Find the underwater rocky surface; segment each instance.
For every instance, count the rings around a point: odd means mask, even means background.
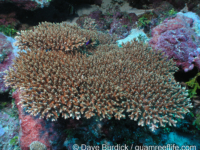
[[[0,2],[0,35],[0,70],[1,74],[0,79],[0,137],[0,149],[5,150],[51,149],[55,150],[76,149],[91,149],[91,146],[108,149],[112,146],[125,146],[139,148],[139,146],[168,146],[168,150],[175,146],[188,146],[187,149],[200,149],[200,121],[199,76],[200,23],[199,14],[200,3],[197,1],[163,1],[159,0],[141,1],[123,1],[117,0],[104,1],[99,0],[89,1],[66,1],[62,0],[54,1],[32,1],[22,2],[19,0]],[[26,111],[27,107],[22,107],[17,103],[26,99],[18,90],[25,86],[22,86],[16,90],[8,81],[5,82],[6,69],[11,66],[15,57],[19,57],[23,52],[18,49],[42,49],[46,46],[46,53],[61,49],[69,56],[71,49],[92,58],[95,53],[101,59],[101,52],[97,51],[113,45],[112,50],[116,47],[123,47],[123,43],[129,42],[134,38],[141,42],[148,44],[157,51],[165,52],[163,55],[171,58],[178,68],[173,74],[175,82],[179,82],[181,87],[189,90],[188,98],[190,98],[193,108],[187,108],[191,111],[182,116],[179,109],[176,118],[176,126],[172,126],[158,127],[158,124],[148,124],[148,119],[146,119],[145,126],[138,126],[139,121],[130,120],[127,113],[124,120],[123,114],[119,114],[120,120],[114,119],[118,117],[107,118],[106,117],[101,120],[95,116],[88,119],[84,117],[74,117],[72,112],[79,112],[72,110],[69,119],[63,119],[60,110],[57,121],[51,121],[44,118],[39,118],[40,114],[34,116]],[[72,40],[60,38],[57,42],[55,36],[60,37],[61,32],[55,29],[52,41],[45,37],[46,31],[35,33],[36,27],[39,23],[45,21],[59,23],[77,23],[78,27],[70,27],[77,30]],[[34,32],[29,34],[25,39],[19,38],[24,36],[21,30],[29,30]],[[127,63],[121,59],[117,62],[119,66]],[[81,81],[88,78],[85,74],[80,76]],[[76,82],[77,85],[70,84],[73,88],[83,83]],[[109,103],[101,113],[111,106]],[[13,43],[17,41],[11,37],[17,37],[18,44]],[[34,90],[33,86],[28,88],[28,91]],[[81,92],[81,87],[77,87],[77,92]],[[82,93],[85,92],[90,89],[83,89]],[[30,110],[31,102],[27,103]],[[25,85],[27,85],[30,81],[26,80]],[[79,106],[75,102],[72,106]],[[11,86],[6,88],[5,83]],[[19,73],[15,78],[20,78]],[[75,91],[70,89],[70,93],[74,92]],[[101,86],[96,84],[95,88]],[[119,104],[124,107],[128,105]],[[58,48],[53,46],[58,44]],[[104,53],[109,53],[106,49]],[[59,106],[55,103],[55,108]],[[94,101],[92,98],[89,103]],[[108,46],[103,44],[107,42]],[[110,94],[115,91],[111,90]],[[82,103],[81,107],[86,104]],[[42,41],[39,37],[43,37]],[[172,82],[171,78],[168,82]],[[128,85],[124,85],[124,89]],[[41,91],[37,93],[41,95]],[[143,112],[143,116],[147,115]],[[80,36],[84,33],[85,36]]]

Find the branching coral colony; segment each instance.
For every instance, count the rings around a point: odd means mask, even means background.
[[[117,35],[111,36],[110,35],[95,31],[86,30],[81,28],[75,24],[59,23],[55,23],[43,22],[37,26],[32,30],[22,31],[18,34],[20,35],[16,37],[17,42],[14,44],[19,47],[20,50],[28,50],[26,49],[36,50],[40,49],[41,50],[57,50],[55,51],[61,50],[65,52],[72,51],[82,48],[88,40],[93,39],[91,44],[89,45],[94,45],[97,41],[101,44],[110,44],[114,43],[117,39]]]
[[[38,47],[25,47],[26,51],[21,51],[19,56],[14,63],[13,68],[8,71],[5,77],[7,85],[21,90],[21,103],[23,107],[26,107],[26,111],[35,116],[38,115],[42,118],[50,119],[53,121],[57,120],[60,115],[66,119],[72,117],[78,119],[82,117],[90,118],[97,115],[100,119],[114,117],[119,120],[125,117],[125,113],[129,113],[129,118],[138,121],[138,125],[144,126],[147,125],[158,126],[156,125],[164,126],[167,124],[175,126],[178,118],[184,118],[184,114],[186,114],[192,106],[189,99],[187,98],[188,92],[185,88],[181,88],[180,84],[175,81],[173,77],[173,73],[178,70],[175,63],[171,60],[167,61],[166,57],[163,58],[163,54],[159,52],[155,53],[146,46],[133,40],[121,48],[114,44],[101,44],[97,47],[94,55],[88,57],[78,52],[67,54],[63,51],[50,50],[46,52],[45,49]],[[24,46],[22,37],[26,35],[21,35],[18,39],[18,45]],[[37,39],[39,34],[33,33],[32,38]],[[54,45],[60,45],[58,40]],[[43,37],[43,44],[47,37]],[[72,27],[71,32],[75,33]],[[69,42],[70,36],[67,37]],[[26,41],[27,44],[32,42]],[[80,37],[80,34],[75,35]]]

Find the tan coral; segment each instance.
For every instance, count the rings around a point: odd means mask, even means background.
[[[90,18],[86,18],[83,25],[83,28],[89,30],[95,30],[95,29],[97,25],[95,19]]]
[[[67,26],[67,28],[65,24],[56,23],[58,24],[54,23],[43,22],[37,26],[32,30],[23,31],[22,30],[20,35],[16,37],[17,42],[14,44],[20,47],[18,48],[22,50],[24,49],[27,50],[27,49],[38,50],[38,49],[43,50],[59,50],[68,51],[77,49],[82,46],[87,42],[87,39],[84,37],[70,30],[72,29],[71,26]]]
[[[138,125],[145,126],[143,125],[158,124],[163,127],[167,124],[175,126],[178,118],[182,119],[192,106],[187,96],[187,90],[174,80],[173,73],[178,70],[172,60],[167,61],[167,58],[163,58],[162,54],[153,52],[146,46],[141,43],[134,41],[123,46],[123,48],[119,48],[115,45],[104,45],[98,47],[98,52],[89,57],[76,53],[73,55],[66,55],[61,51],[58,52],[54,51],[40,51],[36,53],[33,51],[21,52],[15,63],[13,70],[10,70],[5,78],[7,84],[16,88],[21,88],[22,92],[21,97],[21,102],[26,111],[34,115],[38,114],[42,117],[49,118],[54,121],[61,115],[65,118],[74,117],[78,119],[82,116],[89,118],[97,116],[101,119],[114,117],[119,120],[125,117],[125,112],[129,112],[129,118],[138,121]]]
[[[35,26],[33,30],[22,31],[14,38],[18,41],[14,43],[19,49],[24,50],[56,50],[56,51],[60,50],[64,51],[64,52],[77,50],[82,47],[85,46],[86,42],[92,39],[93,42],[89,44],[91,45],[96,44],[97,41],[100,41],[101,44],[110,43],[112,43],[116,41],[117,37],[116,35],[112,38],[109,34],[105,34],[97,31],[92,31],[84,29],[82,29],[75,24],[62,23],[58,23],[43,22],[36,26]]]

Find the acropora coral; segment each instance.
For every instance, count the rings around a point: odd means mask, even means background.
[[[45,117],[55,122],[61,114],[65,119],[72,117],[78,119],[82,117],[90,118],[97,115],[100,119],[105,118],[109,119],[114,116],[117,119],[125,118],[125,112],[128,112],[129,118],[138,121],[138,125],[155,125],[159,123],[161,127],[167,124],[175,126],[178,118],[184,118],[184,114],[186,114],[192,106],[187,96],[188,94],[186,88],[181,88],[180,84],[175,81],[172,74],[178,69],[172,60],[167,61],[167,57],[162,58],[163,54],[150,51],[147,47],[141,43],[135,41],[122,46],[124,48],[118,48],[117,44],[111,45],[99,45],[95,54],[88,57],[79,53],[66,54],[62,51],[28,50],[20,52],[20,56],[16,60],[13,68],[6,72],[5,78],[7,85],[21,90],[20,103],[30,113],[35,116],[38,115],[42,118]]]

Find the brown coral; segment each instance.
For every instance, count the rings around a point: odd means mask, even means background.
[[[92,45],[96,44],[97,39],[99,42],[100,40],[100,44],[110,43],[114,43],[115,42],[117,38],[116,36],[112,37],[110,35],[95,31],[85,30],[87,29],[82,29],[75,24],[61,23],[57,23],[43,22],[38,25],[38,26],[34,27],[34,29],[25,31],[21,31],[21,33],[17,33],[20,35],[15,37],[17,41],[15,44],[17,46],[22,50],[56,50],[56,51],[61,50],[65,52],[68,51],[78,50],[84,46],[88,40],[92,39],[93,42],[89,44]]]
[[[58,24],[52,23],[44,22],[33,28],[33,30],[21,31],[21,32],[20,36],[15,37],[18,41],[16,43],[17,46],[19,46],[19,49],[24,50],[22,49],[28,50],[26,49],[39,50],[37,49],[44,50],[49,50],[47,49],[54,50],[60,50],[67,51],[77,49],[83,45],[87,42],[87,39],[84,37],[80,35],[79,35],[73,31],[70,25],[69,25],[66,27],[67,24],[62,24],[56,23]]]
[[[187,89],[181,88],[180,84],[175,81],[172,74],[178,69],[172,60],[168,61],[159,53],[154,53],[142,44],[135,41],[122,46],[124,48],[119,48],[115,45],[104,45],[98,47],[98,52],[94,55],[87,57],[78,53],[74,55],[66,55],[61,51],[58,52],[54,51],[44,52],[46,51],[27,51],[27,53],[21,52],[15,63],[14,68],[10,70],[5,78],[7,85],[11,85],[15,88],[21,88],[21,102],[26,111],[34,115],[38,114],[42,117],[50,118],[55,121],[61,113],[63,118],[76,117],[78,120],[82,115],[88,118],[95,116],[99,116],[99,118],[110,118],[113,116],[117,119],[125,118],[125,112],[128,112],[130,119],[138,120],[138,124],[143,126],[158,123],[162,126],[173,124],[175,127],[177,118],[183,118],[183,115],[188,112],[191,107],[190,99],[187,99]]]

